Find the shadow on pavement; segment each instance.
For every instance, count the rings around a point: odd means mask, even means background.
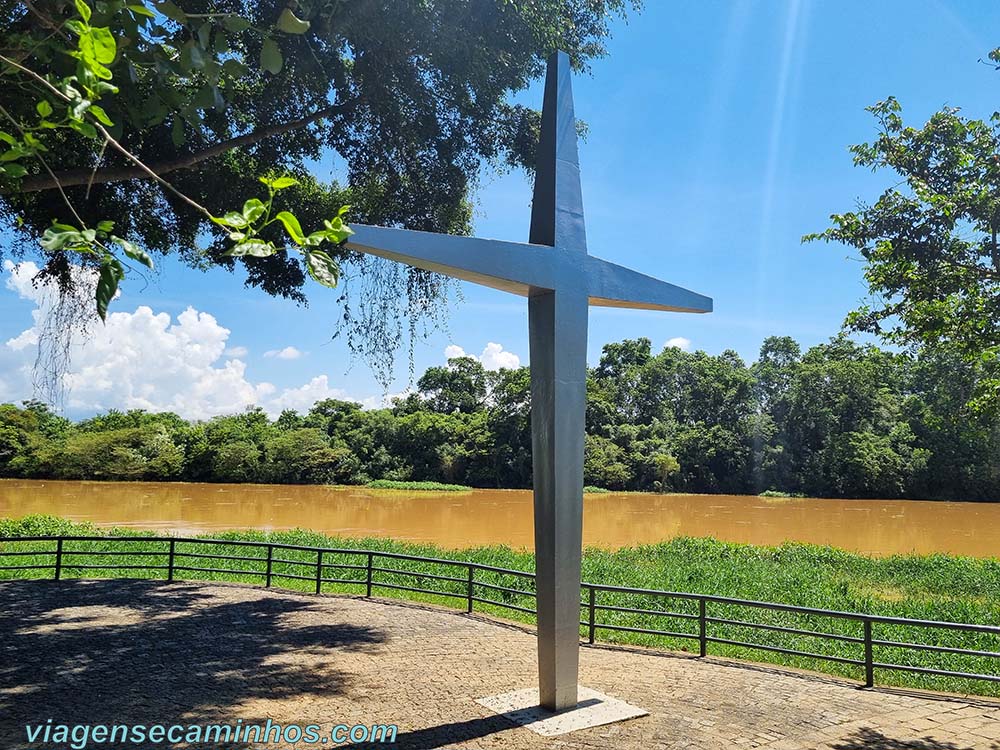
[[[830,745],[833,750],[976,750],[971,747],[937,740],[927,737],[916,739],[899,739],[888,736],[872,728],[863,727],[852,734],[848,737]],[[991,747],[1000,750],[1000,745],[995,744]]]
[[[341,693],[349,686],[350,676],[331,666],[337,651],[368,649],[385,640],[383,634],[373,628],[332,621],[327,606],[323,624],[303,624],[291,617],[317,605],[304,597],[286,596],[230,601],[212,595],[201,584],[130,580],[70,580],[62,581],[21,581],[0,583],[0,747],[11,748],[26,742],[25,725],[52,721],[59,724],[103,724],[198,723],[233,715],[226,708],[257,698],[325,696]]]

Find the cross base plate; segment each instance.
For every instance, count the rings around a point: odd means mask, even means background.
[[[554,712],[539,706],[539,690],[535,687],[478,699],[477,703],[540,735],[555,736],[582,729],[604,725],[648,715],[647,711],[593,690],[580,686],[578,690],[578,703],[576,707],[562,711]]]

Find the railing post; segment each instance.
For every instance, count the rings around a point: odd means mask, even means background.
[[[703,596],[699,598],[699,654],[701,658],[707,656],[707,629],[706,598]]]
[[[372,594],[373,559],[373,552],[369,551],[367,559],[366,584],[366,597],[370,598]]]
[[[321,594],[321,586],[322,580],[321,576],[322,572],[323,550],[317,550],[316,576],[315,587],[315,594]]]
[[[595,643],[596,617],[595,618],[596,604],[596,590],[594,586],[589,586],[589,615],[588,619],[589,627],[588,641],[591,645]]]
[[[272,581],[272,572],[273,554],[274,548],[272,544],[267,544],[266,578],[265,586],[270,588]]]
[[[469,563],[468,568],[467,595],[467,613],[472,613],[474,602],[473,598],[474,590],[474,570],[475,568],[473,564]]]
[[[172,582],[174,578],[175,550],[175,540],[171,538],[169,542],[168,565],[168,573],[167,580]]]
[[[865,675],[865,686],[869,688],[874,687],[874,678],[872,632],[872,620],[866,617],[863,622],[864,627]]]
[[[57,541],[56,560],[55,564],[54,579],[59,580],[61,579],[62,557],[63,543],[63,539],[59,538]]]

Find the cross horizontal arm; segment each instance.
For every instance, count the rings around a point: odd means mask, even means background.
[[[713,299],[593,256],[587,256],[588,293],[590,305],[695,313],[707,313],[713,310]]]
[[[532,288],[555,289],[559,254],[553,247],[393,228],[351,224],[354,231],[347,244],[348,248],[523,296],[528,296]]]
[[[347,244],[348,248],[522,296],[530,296],[533,290],[555,290],[569,283],[568,265],[578,269],[581,262],[585,263],[588,299],[591,305],[657,310],[704,313],[712,311],[712,299],[598,258],[564,250],[558,247],[373,226],[352,224],[354,231]]]

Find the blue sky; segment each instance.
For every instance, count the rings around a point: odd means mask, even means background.
[[[845,315],[863,296],[862,265],[845,247],[799,244],[801,235],[827,227],[829,213],[850,210],[857,199],[874,199],[892,178],[853,167],[846,146],[873,138],[874,121],[864,108],[892,94],[901,101],[906,121],[918,125],[943,105],[960,106],[968,116],[987,117],[1000,106],[1000,73],[976,61],[999,43],[1000,5],[981,2],[946,3],[933,0],[861,2],[648,2],[645,11],[615,25],[608,56],[573,83],[578,115],[590,126],[580,153],[590,252],[714,297],[715,313],[703,316],[597,309],[591,310],[589,360],[595,364],[605,343],[628,337],[649,336],[657,350],[673,338],[715,354],[729,347],[752,361],[764,336],[788,334],[807,347],[836,333]],[[362,362],[351,365],[345,345],[330,339],[337,295],[312,285],[306,309],[243,287],[241,278],[221,271],[202,273],[168,261],[148,286],[131,279],[113,309],[131,317],[142,304],[152,312],[119,320],[110,334],[116,344],[92,342],[81,349],[68,408],[75,415],[112,406],[168,407],[200,417],[255,400],[270,409],[307,404],[313,396],[340,395],[375,403],[382,391]],[[491,342],[527,363],[527,315],[523,299],[465,284],[464,301],[453,310],[448,331],[416,344],[415,372],[443,362],[448,345],[479,356]],[[37,299],[9,267],[0,286],[0,401],[30,396],[25,369],[32,352],[30,330]],[[477,197],[476,232],[482,236],[524,241],[527,235],[532,180],[524,174],[484,174]],[[403,351],[392,392],[406,389],[409,371]],[[540,106],[540,84],[517,98]],[[494,348],[489,363],[511,362]]]

